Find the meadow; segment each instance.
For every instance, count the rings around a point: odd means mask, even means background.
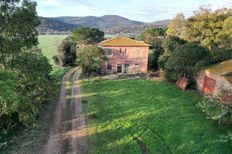
[[[136,154],[144,153],[161,154],[231,154],[232,150],[231,145],[222,144],[218,141],[222,135],[226,133],[229,129],[228,127],[219,126],[217,122],[209,120],[206,117],[196,105],[201,99],[200,95],[192,91],[183,91],[179,89],[174,85],[165,81],[149,80],[134,80],[123,79],[119,80],[82,80],[81,84],[83,97],[82,101],[85,107],[85,113],[89,120],[88,153],[93,154],[105,154],[103,153],[117,154],[121,153]]]

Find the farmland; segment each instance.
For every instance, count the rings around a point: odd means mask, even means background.
[[[53,63],[52,57],[56,54],[56,52],[58,47],[61,42],[66,36],[67,35],[41,35],[38,37],[39,41],[39,48],[41,48],[44,55],[49,59],[50,63],[54,64]]]
[[[86,116],[89,117],[89,126],[88,151],[90,154],[103,153],[109,153],[113,154],[120,153],[140,153],[142,152],[159,153],[166,154],[164,153],[189,154],[197,153],[218,154],[227,154],[232,153],[232,150],[230,146],[219,143],[218,140],[229,128],[220,126],[215,122],[206,119],[205,116],[196,105],[202,98],[194,92],[190,91],[185,92],[177,88],[173,85],[165,81],[147,80],[131,80],[123,79],[114,81],[108,80],[82,80],[82,87],[83,103],[85,106]]]

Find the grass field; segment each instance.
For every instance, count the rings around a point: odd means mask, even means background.
[[[60,44],[62,41],[66,36],[67,35],[39,35],[38,40],[39,38],[39,48],[41,48],[43,53],[49,60],[52,65],[54,63],[52,59],[53,56],[57,53],[57,49]]]
[[[195,105],[200,101],[201,97],[192,91],[185,92],[177,88],[172,84],[162,81],[134,80],[123,80],[106,81],[92,80],[82,80],[81,84],[83,95],[82,101],[85,107],[86,114],[89,119],[89,126],[90,133],[88,139],[88,149],[90,154],[124,154],[138,154],[142,151],[154,154],[168,154],[172,153],[177,154],[231,154],[232,150],[231,146],[219,143],[218,140],[229,128],[224,128],[215,122],[206,119],[206,116]]]

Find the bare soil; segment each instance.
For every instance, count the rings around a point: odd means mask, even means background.
[[[85,117],[81,114],[83,113],[82,108],[81,100],[80,89],[78,81],[79,75],[81,71],[77,68],[73,68],[64,75],[62,82],[61,90],[59,99],[55,110],[53,123],[51,125],[48,140],[46,146],[45,144],[44,153],[49,154],[61,154],[65,153],[72,154],[85,154],[87,147],[86,139],[87,135],[87,126]],[[71,97],[66,95],[68,95],[67,82],[73,74],[71,93]]]

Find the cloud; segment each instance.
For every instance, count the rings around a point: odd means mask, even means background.
[[[232,0],[141,0],[96,0],[37,0],[38,4],[38,11],[39,15],[44,16],[89,16],[91,15],[96,16],[100,16],[108,14],[114,14],[118,15],[134,20],[144,21],[148,22],[165,19],[169,19],[174,17],[178,13],[184,13],[188,17],[192,15],[194,11],[195,11],[201,6],[206,6],[211,8],[215,10],[216,9],[224,7],[232,7]]]

